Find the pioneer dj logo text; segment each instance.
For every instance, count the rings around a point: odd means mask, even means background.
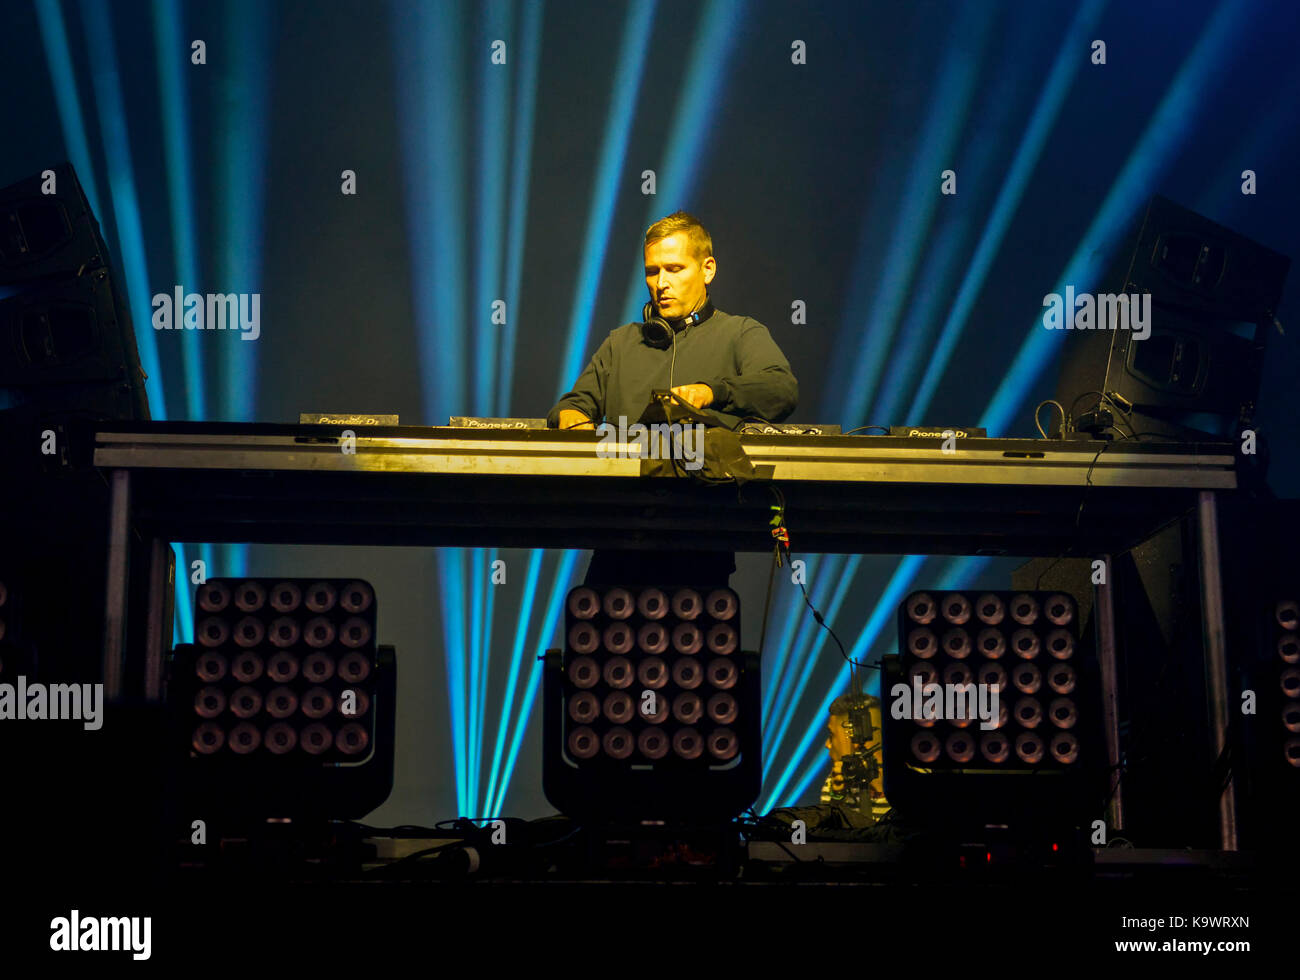
[[[171,294],[161,293],[153,295],[151,303],[153,308],[152,323],[155,330],[223,330],[240,331],[242,340],[256,340],[260,335],[260,294],[210,294],[184,293],[183,286],[176,285]]]
[[[56,951],[131,951],[134,960],[148,960],[151,954],[151,917],[98,917],[81,918],[77,909],[72,909],[69,917],[56,917],[51,920],[50,949]]]
[[[922,683],[920,676],[912,677],[911,686],[900,681],[891,688],[891,718],[910,720],[979,720],[981,729],[986,731],[998,727],[1000,708],[999,702],[1000,686],[996,684],[954,684]]]
[[[1107,294],[1075,293],[1073,286],[1067,286],[1064,298],[1058,293],[1049,293],[1042,299],[1045,310],[1043,317],[1044,326],[1052,330],[1131,329],[1136,340],[1146,340],[1151,330],[1151,293],[1133,294]]]
[[[648,426],[639,422],[628,424],[626,416],[620,416],[617,428],[611,422],[604,422],[595,429],[603,435],[597,446],[597,454],[602,458],[663,459],[684,460],[685,469],[695,471],[703,467],[705,426],[701,424],[655,423]]]

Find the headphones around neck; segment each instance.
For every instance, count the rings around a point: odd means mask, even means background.
[[[698,310],[679,320],[670,321],[657,314],[653,302],[648,302],[643,306],[642,337],[648,345],[657,349],[666,350],[671,345],[675,334],[691,326],[696,325],[708,319],[715,312],[711,300],[706,297],[705,303]]]

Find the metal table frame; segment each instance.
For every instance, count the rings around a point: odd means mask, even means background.
[[[645,479],[635,445],[604,444],[591,432],[390,427],[346,430],[342,426],[215,423],[120,423],[102,425],[96,434],[94,464],[106,471],[111,493],[103,667],[106,697],[123,696],[130,534],[137,529],[150,541],[144,696],[159,699],[169,626],[160,622],[168,588],[166,550],[172,540],[530,547],[696,548],[766,552],[769,496],[762,480],[737,488],[703,487],[682,478]],[[960,554],[1109,554],[1131,546],[1172,518],[1194,509],[1198,534],[1210,721],[1216,753],[1225,744],[1229,694],[1215,493],[1236,488],[1236,464],[1232,445],[1166,446],[969,438],[950,448],[926,438],[744,436],[741,442],[759,474],[782,488],[796,553]],[[1113,603],[1109,584],[1098,587],[1097,609],[1107,751],[1112,766],[1120,764]],[[1219,803],[1222,849],[1237,849],[1235,786],[1229,782]],[[1123,797],[1116,786],[1111,805],[1112,827],[1123,828]],[[1081,493],[1086,494],[1089,520],[1075,527]]]

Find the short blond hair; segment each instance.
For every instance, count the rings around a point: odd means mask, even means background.
[[[712,242],[711,237],[698,218],[684,211],[678,211],[656,221],[645,233],[644,247],[648,247],[654,242],[661,240],[679,232],[685,232],[691,244],[695,257],[700,260],[713,256]]]

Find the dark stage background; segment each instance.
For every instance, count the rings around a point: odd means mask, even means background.
[[[718,307],[762,320],[788,356],[802,389],[796,420],[843,424],[985,424],[994,436],[1034,436],[1033,405],[1052,394],[1063,336],[1041,328],[1042,297],[1066,284],[1099,289],[1100,260],[1156,192],[1285,254],[1300,254],[1299,8],[1290,0],[1143,2],[681,3],[119,3],[4,0],[0,43],[0,185],[70,158],[88,191],[131,305],[155,418],[291,422],[310,410],[397,413],[405,424],[442,424],[453,414],[544,416],[605,335],[641,309],[641,236],[653,219],[684,207],[711,230],[719,269],[712,293]],[[585,569],[585,554],[221,546],[177,544],[183,568],[204,559],[208,575],[363,576],[378,590],[380,642],[397,646],[400,685],[396,789],[368,822],[425,824],[457,814],[533,817],[551,811],[541,793],[536,655],[554,643],[558,601]],[[783,574],[768,631],[764,807],[814,800],[825,771],[825,706],[845,685],[844,664]],[[896,604],[914,587],[1006,587],[1015,559],[809,558],[808,590],[855,656],[890,653]],[[1294,447],[1298,277],[1291,275],[1260,398],[1260,428],[1274,439],[1273,488],[1294,497],[1300,474]],[[151,329],[149,298],[174,289],[261,294],[260,337]],[[737,579],[749,644],[757,643],[769,556],[742,555]],[[192,586],[178,600],[177,639],[192,636]],[[491,561],[506,561],[507,584],[490,585]],[[1255,171],[1258,193],[1242,194],[1243,170]],[[957,194],[939,193],[947,169],[955,172]]]

